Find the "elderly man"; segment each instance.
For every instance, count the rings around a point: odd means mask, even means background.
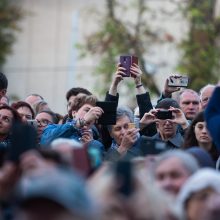
[[[199,169],[198,163],[197,162],[195,158],[189,154],[183,151],[179,150],[171,150],[173,151],[168,151],[160,155],[157,160],[155,164],[153,172],[155,181],[158,186],[170,194],[174,196],[178,196],[177,195],[184,184],[189,177]]]
[[[211,84],[207,84],[207,85],[202,88],[201,87],[200,94],[200,109],[203,110],[207,107],[208,103],[209,100],[212,95],[213,92],[216,86]]]
[[[183,138],[181,133],[179,131],[178,126],[180,126],[184,130],[188,127],[188,123],[186,118],[184,114],[181,110],[177,102],[173,99],[169,98],[165,98],[160,101],[156,106],[157,107],[144,115],[140,122],[142,128],[154,122],[156,122],[157,132],[154,136],[150,137],[149,138],[149,139],[162,141],[166,142],[168,148],[172,149],[175,148],[180,148],[183,142]],[[171,113],[171,117],[166,118],[160,118],[158,114],[158,112],[162,112],[160,111],[164,111],[168,113]]]

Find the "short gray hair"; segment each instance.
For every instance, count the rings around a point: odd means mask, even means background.
[[[134,114],[130,108],[126,106],[121,106],[117,108],[116,117],[116,121],[121,118],[125,116],[127,116],[132,124],[134,121]],[[108,125],[108,127],[109,133],[112,129],[112,125]]]
[[[199,165],[195,158],[191,155],[189,153],[185,152],[182,150],[178,150],[174,149],[176,150],[170,150],[165,152],[160,155],[159,156],[154,166],[153,172],[155,173],[156,168],[164,161],[169,159],[171,158],[175,158],[179,159],[184,167],[190,175],[191,175],[197,171],[199,170]]]

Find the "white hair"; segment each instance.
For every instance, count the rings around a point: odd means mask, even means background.
[[[73,148],[81,148],[82,146],[83,145],[79,142],[73,139],[62,138],[58,138],[51,142],[51,149],[55,149],[59,148],[59,146],[66,144]]]
[[[213,84],[208,84],[206,85],[200,89],[199,93],[200,95],[200,101],[202,98],[202,96],[205,90],[209,88],[213,88],[213,89],[217,86]]]

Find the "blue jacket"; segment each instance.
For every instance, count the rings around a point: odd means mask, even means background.
[[[45,128],[41,137],[40,145],[48,145],[54,140],[58,138],[66,138],[73,139],[80,142],[80,140],[82,136],[80,130],[74,126],[75,122],[73,121],[69,122],[66,122],[68,123],[62,125],[58,124],[53,124],[49,125]],[[88,145],[89,148],[92,147],[98,148],[102,153],[104,150],[104,145],[100,142],[96,140],[92,140]]]
[[[205,117],[207,124],[208,129],[219,152],[220,150],[220,88],[218,85],[214,91],[211,98],[210,99],[205,111]]]

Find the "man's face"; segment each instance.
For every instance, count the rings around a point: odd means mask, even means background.
[[[6,109],[1,109],[0,112],[0,135],[8,135],[12,126],[13,116],[12,112],[10,110]]]
[[[200,106],[201,110],[204,110],[205,109],[212,94],[214,90],[214,87],[207,87],[203,92],[200,98]]]
[[[186,117],[188,120],[192,120],[196,115],[199,111],[199,96],[190,92],[186,92],[182,94],[180,98],[180,104],[179,102],[180,107],[184,113]]]
[[[177,124],[168,119],[164,119],[166,120],[160,120],[157,122],[156,123],[158,132],[159,132],[162,139],[165,140],[169,139],[175,136],[177,129]]]
[[[175,157],[172,157],[161,162],[155,171],[155,180],[158,186],[162,189],[175,196],[176,196],[183,185],[188,178],[189,177],[189,173],[188,172],[179,159]]]
[[[118,119],[117,118],[116,124],[112,126],[112,131],[111,129],[110,135],[116,142],[119,146],[120,145],[123,138],[126,132],[129,128],[129,123],[131,122],[129,118],[126,116],[124,116],[122,117]]]

